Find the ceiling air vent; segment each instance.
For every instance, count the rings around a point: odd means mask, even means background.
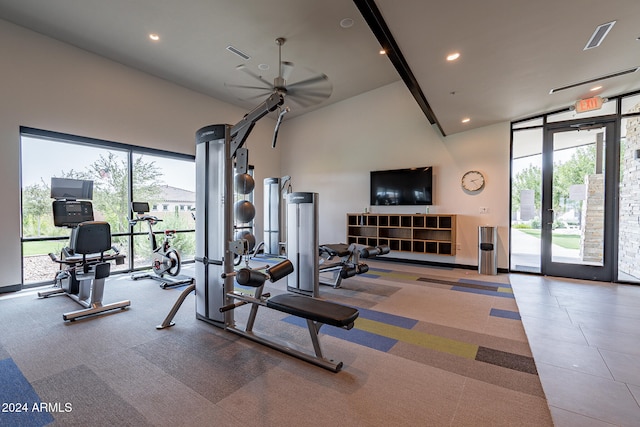
[[[233,46],[230,45],[226,47],[227,50],[237,55],[245,60],[247,60],[251,59],[251,57]]]
[[[597,27],[589,40],[583,50],[591,49],[599,46],[602,42],[613,26],[617,21],[613,21],[608,23],[601,25]]]
[[[633,68],[617,72],[607,75],[587,80],[565,86],[556,88],[550,90],[550,94],[556,93],[560,91],[574,88],[582,85],[589,84],[600,81],[633,73],[639,70],[640,67],[635,67]]]

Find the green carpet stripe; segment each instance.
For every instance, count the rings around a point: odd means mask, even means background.
[[[476,357],[479,346],[475,345],[407,329],[398,327],[383,323],[361,318],[358,318],[355,323],[355,328],[401,341],[426,348],[474,360]]]

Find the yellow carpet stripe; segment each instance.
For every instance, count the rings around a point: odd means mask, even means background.
[[[497,290],[497,292],[509,293],[513,294],[513,290],[510,288],[498,287]]]
[[[479,346],[433,335],[399,327],[380,322],[362,318],[357,318],[355,324],[355,328],[361,330],[401,341],[426,348],[459,356],[474,360]]]

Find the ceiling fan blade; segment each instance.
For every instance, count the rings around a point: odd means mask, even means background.
[[[289,96],[289,95],[285,98],[287,103],[292,103],[301,107],[304,108],[311,106],[318,103],[315,101],[310,101],[303,98],[305,97],[295,96]]]
[[[260,98],[264,98],[267,95],[269,95],[274,92],[272,91],[265,91],[258,94],[248,97],[243,98],[243,100],[252,100]]]
[[[246,65],[240,65],[236,67],[236,69],[244,72],[255,79],[263,83],[266,86],[263,88],[273,88],[272,83],[269,82],[249,69]]]
[[[226,87],[237,88],[247,89],[266,90],[270,90],[270,88],[261,87],[257,86],[240,85],[236,84],[226,83],[224,84]]]
[[[280,75],[285,81],[288,80],[293,70],[294,66],[295,65],[291,62],[287,61],[282,61],[280,64]]]
[[[287,99],[291,100],[304,107],[307,107],[312,105],[316,105],[322,102],[322,101],[327,98],[316,98],[304,96],[299,96],[295,95],[297,96],[288,96]]]
[[[287,94],[291,96],[297,96],[307,98],[320,98],[324,99],[329,97],[332,92],[331,87],[326,90],[318,89],[319,90],[299,89],[293,89],[287,88]]]
[[[315,84],[322,82],[329,82],[329,85],[330,84],[329,80],[327,76],[323,74],[313,77],[288,85],[287,84],[287,89],[296,88],[300,87],[301,86],[305,86]]]

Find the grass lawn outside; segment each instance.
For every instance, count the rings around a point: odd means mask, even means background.
[[[573,249],[577,250],[580,249],[580,234],[568,234],[552,232],[553,243],[561,247],[568,249]],[[517,229],[520,231],[527,234],[535,237],[540,238],[541,233],[541,229]]]
[[[23,256],[47,255],[50,253],[54,253],[57,255],[59,255],[62,248],[68,244],[68,240],[62,240],[58,241],[41,241],[23,242]]]

